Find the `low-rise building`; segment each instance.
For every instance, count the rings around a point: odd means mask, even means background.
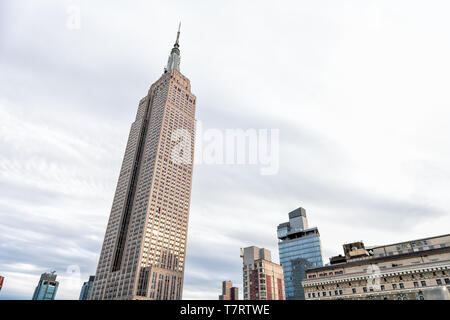
[[[318,268],[308,269],[306,273],[307,278],[302,282],[307,300],[330,299],[365,299],[412,300],[440,296],[444,299],[449,296],[450,280],[450,235],[439,236],[376,247],[366,248],[362,242],[356,242],[344,245],[344,256],[330,257],[330,265]]]
[[[269,250],[252,246],[241,250],[241,256],[243,259],[243,274],[244,300],[285,300],[285,291],[283,270],[282,266],[271,261],[271,253]]]

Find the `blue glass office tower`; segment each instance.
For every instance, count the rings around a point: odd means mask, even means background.
[[[289,222],[283,223],[278,226],[277,234],[279,241],[279,251],[280,263],[283,267],[285,284],[285,292],[286,300],[304,300],[305,298],[302,282],[306,277],[306,269],[311,268],[320,267],[323,265],[320,239],[320,235],[317,227],[308,228],[308,224],[305,210],[301,207],[289,213]]]
[[[92,292],[93,284],[94,284],[95,276],[90,276],[88,282],[84,282],[80,293],[79,300],[90,300]]]
[[[32,300],[54,300],[56,295],[59,284],[59,282],[55,280],[57,276],[54,271],[53,273],[46,273],[42,274],[39,282],[38,285],[35,290],[33,295]]]

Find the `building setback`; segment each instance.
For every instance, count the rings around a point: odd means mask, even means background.
[[[41,276],[33,295],[32,300],[54,300],[56,296],[59,284],[56,280],[57,276],[54,271],[50,273],[43,273]]]
[[[317,228],[308,228],[308,223],[305,210],[301,207],[289,213],[289,222],[280,224],[277,229],[280,264],[283,266],[286,300],[304,300],[305,298],[302,282],[306,277],[306,269],[316,267],[322,267],[322,252],[319,232]]]
[[[241,249],[241,257],[243,260],[243,276],[244,300],[285,300],[283,270],[281,266],[271,261],[271,253],[269,250],[253,246]]]
[[[417,300],[438,299],[450,299],[450,235],[439,236],[376,247],[366,248],[362,242],[349,243],[344,245],[344,254],[330,258],[330,265],[319,268],[307,269],[307,279],[303,281],[306,298],[310,300],[339,299]]]
[[[238,289],[237,287],[233,287],[233,285],[231,281],[223,281],[222,286],[222,293],[223,294],[219,295],[219,300],[239,300]]]
[[[150,87],[147,95],[140,100],[135,121],[131,128],[119,177],[96,273],[91,299],[122,299],[177,300],[182,298],[191,190],[195,134],[195,115],[196,97],[191,92],[190,81],[180,71],[179,31],[163,75]]]
[[[85,282],[84,283],[81,290],[79,298],[79,300],[90,300],[92,292],[92,289],[95,278],[95,276],[90,276],[89,279],[89,281]]]

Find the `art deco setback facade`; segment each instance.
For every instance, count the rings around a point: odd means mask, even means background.
[[[307,273],[307,279],[303,281],[306,299],[310,300],[327,299],[359,299],[410,300],[437,299],[450,296],[450,235],[439,236],[366,249],[362,242],[358,242],[344,245],[345,256],[330,257],[330,265],[319,268],[309,269]]]
[[[285,293],[283,269],[280,265],[276,264],[271,261],[271,253],[269,250],[252,246],[242,250],[241,255],[243,259],[243,276],[244,300],[285,300]]]
[[[92,299],[132,299],[169,300],[182,298],[183,283],[190,203],[195,134],[195,115],[196,97],[191,92],[190,81],[180,71],[179,31],[177,39],[170,55],[168,64],[163,75],[150,88],[147,95],[140,101],[135,121],[132,125],[127,144],[99,261],[92,293]],[[174,154],[181,141],[192,142],[191,148],[185,148]]]

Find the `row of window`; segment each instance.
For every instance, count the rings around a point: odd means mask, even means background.
[[[450,285],[450,278],[445,278],[443,283],[442,279],[436,279],[436,284],[439,285]],[[425,280],[421,281],[419,286],[419,282],[414,282],[413,284],[415,288],[422,287],[426,287],[428,283]],[[328,291],[328,295],[326,291],[322,291],[324,292],[317,292],[317,297],[321,297],[332,296],[332,291]],[[395,290],[400,289],[404,289],[405,287],[404,283],[401,283],[397,284],[392,284],[392,289]],[[343,295],[343,290],[334,290],[334,296]],[[374,292],[373,288],[362,287],[363,291],[365,293],[369,292],[367,291]],[[308,293],[308,297],[310,298],[314,298],[316,297],[316,293],[312,292],[314,293]],[[385,291],[386,290],[386,286],[385,285],[381,285],[380,287],[381,291]],[[357,294],[357,288],[352,288],[352,294]]]

